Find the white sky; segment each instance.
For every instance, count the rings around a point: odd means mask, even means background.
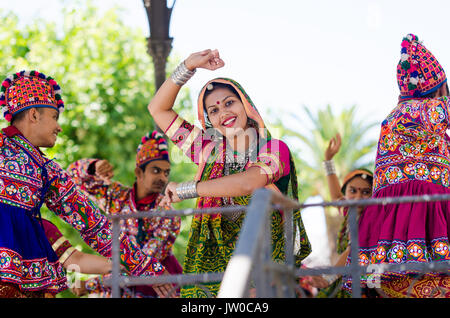
[[[425,2],[416,0],[381,1],[369,0],[325,0],[311,1],[289,0],[177,0],[172,14],[170,35],[174,38],[172,54],[184,58],[192,52],[208,48],[218,48],[226,64],[224,68],[215,72],[200,70],[188,84],[195,99],[203,83],[212,77],[225,76],[239,81],[264,115],[268,109],[276,109],[278,113],[301,112],[301,106],[306,105],[312,109],[330,104],[338,110],[356,104],[359,118],[381,121],[395,104],[398,93],[395,74],[395,68],[400,55],[400,44],[402,37],[408,33],[415,33],[436,56],[443,66],[450,65],[450,47],[447,37],[449,1],[430,0]],[[2,8],[15,11],[24,23],[36,15],[58,21],[61,4],[60,0],[22,0],[10,1],[2,0]],[[99,7],[108,7],[117,4],[123,7],[123,19],[132,26],[142,28],[148,36],[148,23],[142,0],[93,0]]]

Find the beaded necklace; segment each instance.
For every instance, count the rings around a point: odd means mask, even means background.
[[[244,171],[246,165],[248,164],[249,160],[255,161],[255,156],[257,152],[257,143],[255,139],[249,147],[249,148],[242,152],[233,151],[227,140],[225,153],[224,174],[225,176]],[[224,217],[234,222],[238,219],[243,212],[237,212],[230,214],[224,214]],[[230,206],[235,205],[234,201],[232,197],[223,197],[223,202],[225,206]]]

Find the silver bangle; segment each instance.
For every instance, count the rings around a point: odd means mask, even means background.
[[[323,275],[323,277],[330,285],[339,278],[339,275],[335,274],[331,274],[333,275]]]
[[[183,60],[183,62],[179,64],[175,70],[171,75],[171,78],[176,85],[182,86],[194,75],[196,71],[195,69],[192,71],[188,69]]]
[[[190,181],[186,182],[183,182],[178,184],[176,188],[176,192],[178,197],[182,200],[194,198],[198,197],[197,189],[197,185],[198,181]]]
[[[331,158],[331,160],[325,161],[323,161],[323,165],[327,176],[331,175],[336,174],[336,170],[335,167],[334,162]]]

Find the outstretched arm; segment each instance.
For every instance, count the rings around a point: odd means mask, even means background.
[[[213,179],[198,182],[196,186],[197,195],[201,197],[236,197],[250,195],[257,189],[273,183],[277,181],[282,177],[288,175],[290,171],[290,153],[286,144],[278,140],[272,140],[262,147],[258,155],[256,162],[249,164],[245,171]],[[172,182],[167,185],[164,198],[160,205],[180,201],[177,191],[178,184]]]
[[[177,113],[172,109],[181,86],[176,84],[171,78],[168,78],[158,90],[148,105],[148,109],[156,124],[164,131],[166,131],[170,124],[175,118]],[[193,71],[198,68],[202,68],[212,70],[218,69],[224,65],[224,62],[220,59],[218,51],[209,49],[191,54],[183,63],[189,71]]]
[[[78,231],[85,242],[104,257],[111,257],[112,247],[112,224],[88,198],[75,186],[70,177],[60,166],[53,162],[48,165],[50,177],[54,180],[49,189],[46,199],[46,206],[63,220],[68,223]],[[140,276],[151,276],[164,274],[165,269],[155,258],[145,255],[138,246],[124,233],[120,231],[119,236],[119,246],[123,268],[131,275]],[[167,296],[165,289],[160,295]]]
[[[97,255],[85,253],[77,250],[69,256],[63,264],[64,268],[67,269],[78,267],[77,269],[82,273],[87,274],[100,274],[102,275],[107,274],[111,271],[112,267],[111,263],[108,258]]]
[[[327,182],[331,198],[333,201],[341,199],[343,196],[341,192],[341,185],[337,176],[336,173],[327,174]],[[329,161],[333,159],[333,158],[339,150],[341,145],[341,137],[338,132],[335,137],[331,139],[325,153],[324,157],[325,161]]]
[[[244,196],[252,194],[254,190],[263,187],[267,184],[267,176],[262,171],[262,170],[256,167],[250,167],[248,170],[238,173],[214,179],[198,182],[197,187],[197,193],[199,197],[231,197]],[[177,194],[177,188],[178,184],[174,182],[170,182],[167,186],[165,192],[165,196],[159,205],[165,205],[181,201]]]

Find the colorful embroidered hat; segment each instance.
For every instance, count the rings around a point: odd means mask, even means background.
[[[167,143],[162,134],[154,130],[151,134],[149,133],[142,137],[141,141],[137,149],[136,164],[137,167],[142,167],[146,164],[154,160],[165,160],[169,161],[169,156]]]
[[[48,107],[53,108],[61,112],[64,110],[64,104],[61,95],[61,88],[54,79],[37,71],[22,71],[8,76],[2,83],[0,97],[0,104],[5,119],[10,122],[13,116],[22,111],[34,107]]]
[[[413,97],[419,98],[436,91],[447,80],[444,70],[432,53],[420,42],[417,36],[409,33],[407,36],[403,38],[401,45],[401,58],[397,67],[397,79],[400,90],[400,100],[401,100]]]

